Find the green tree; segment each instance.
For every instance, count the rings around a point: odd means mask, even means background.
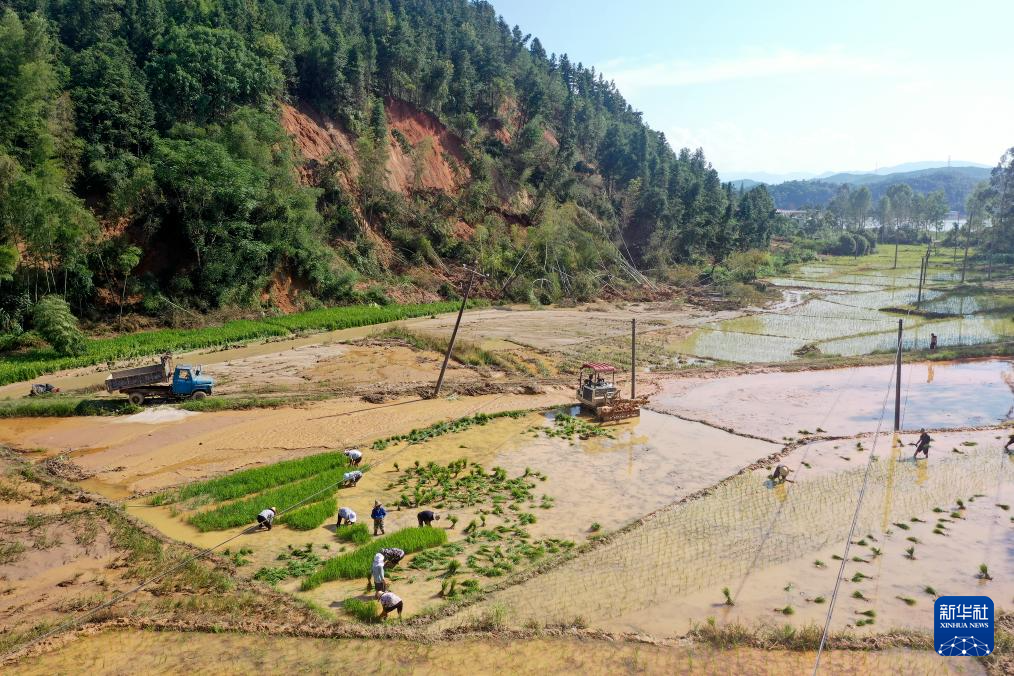
[[[221,118],[239,106],[262,103],[280,92],[284,79],[280,53],[272,49],[258,51],[247,44],[240,35],[230,30],[198,26],[175,26],[164,39],[146,68],[161,127],[167,130],[174,123],[189,121],[203,123]]]
[[[85,339],[78,327],[77,320],[72,313],[70,307],[64,299],[56,295],[46,295],[36,303],[33,313],[33,323],[35,331],[54,348],[57,353],[65,356],[81,354],[86,350]]]

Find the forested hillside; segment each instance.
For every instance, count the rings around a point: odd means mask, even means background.
[[[837,174],[821,179],[788,181],[768,188],[779,209],[797,209],[827,206],[837,193],[841,184],[855,188],[865,186],[870,190],[873,200],[877,201],[894,186],[906,184],[918,195],[927,195],[938,191],[942,192],[949,210],[964,213],[966,201],[977,185],[990,177],[990,170],[977,167],[943,167],[907,172],[902,172],[885,175],[869,174]]]
[[[78,315],[97,317],[130,310],[157,316],[167,307],[206,311],[229,306],[295,308],[326,304],[451,295],[462,262],[478,262],[487,295],[518,299],[589,298],[606,285],[636,284],[639,269],[661,270],[677,262],[713,263],[738,250],[766,246],[773,224],[773,202],[763,186],[741,194],[722,184],[701,150],[672,150],[663,135],[647,127],[605,75],[504,23],[490,3],[461,0],[210,0],[2,0],[0,12],[0,334],[28,324],[32,305],[47,294],[62,295]]]

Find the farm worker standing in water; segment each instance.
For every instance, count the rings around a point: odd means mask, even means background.
[[[372,580],[376,590],[376,594],[378,599],[382,593],[386,591],[384,566],[385,564],[385,558],[383,554],[378,551],[374,557],[371,569]]]
[[[376,501],[371,514],[371,518],[373,519],[374,529],[373,535],[383,534],[385,533],[384,522],[387,512],[383,505],[378,501]]]
[[[924,457],[928,459],[929,450],[932,439],[925,429],[922,429],[918,440],[913,458],[918,458],[919,454],[923,452]]]
[[[273,520],[277,512],[277,511],[274,507],[270,507],[258,513],[257,520],[259,529],[261,528],[271,530]]]
[[[357,520],[357,515],[351,508],[345,507],[341,507],[338,511],[338,519],[336,524],[336,528],[341,527],[343,522],[347,525],[355,524]]]
[[[343,473],[343,485],[346,487],[354,487],[363,476],[363,472],[358,470],[354,471]]]
[[[432,522],[440,519],[440,516],[431,510],[425,510],[417,513],[417,518],[419,527],[426,526],[432,526]]]
[[[786,482],[794,483],[787,477],[791,471],[788,467],[782,464],[778,464],[773,473],[768,477],[772,484],[778,484]]]
[[[353,467],[357,467],[360,465],[363,455],[361,451],[356,448],[352,448],[344,451],[344,455],[348,456],[350,463]]]
[[[1009,453],[1011,452],[1011,446],[1014,445],[1014,433],[1010,434],[1009,439],[1005,446],[1004,445],[1004,450]]]
[[[403,603],[402,599],[393,593],[387,592],[381,595],[380,601],[382,608],[381,620],[386,619],[387,616],[392,610],[397,611],[399,619],[401,618],[403,609]]]

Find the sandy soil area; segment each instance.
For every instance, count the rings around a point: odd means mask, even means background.
[[[488,395],[479,397],[430,400],[408,399],[376,405],[356,400],[329,400],[292,408],[203,413],[164,422],[135,421],[133,415],[120,419],[86,418],[0,420],[0,442],[17,448],[46,449],[49,454],[64,453],[86,471],[96,473],[85,486],[109,497],[121,498],[131,493],[155,490],[224,472],[327,450],[365,444],[375,439],[401,433],[439,421],[477,413],[548,406],[569,402],[570,391],[552,389],[541,395]]]
[[[753,649],[718,651],[702,646],[663,646],[611,641],[552,638],[522,640],[470,639],[435,644],[401,640],[379,641],[309,639],[231,634],[180,634],[172,632],[111,631],[89,636],[52,653],[19,663],[17,672],[26,676],[85,672],[115,674],[182,672],[228,674],[271,673],[351,673],[469,675],[478,673],[497,674],[629,674],[642,673],[775,674],[804,673],[813,669],[813,652],[764,651]],[[822,674],[882,673],[905,674],[983,674],[982,666],[971,660],[943,660],[930,651],[889,650],[881,652],[828,651],[822,658]]]

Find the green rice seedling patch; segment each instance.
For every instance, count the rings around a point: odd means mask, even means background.
[[[553,425],[549,427],[534,427],[530,430],[536,432],[541,431],[548,437],[553,438],[572,439],[576,437],[585,440],[595,437],[602,437],[613,438],[612,433],[603,426],[559,411],[553,418]]]
[[[408,567],[413,569],[430,571],[439,570],[445,570],[452,559],[464,551],[464,547],[457,543],[450,543],[440,547],[436,547],[419,552],[412,560]]]
[[[279,519],[279,523],[285,524],[293,530],[306,531],[318,528],[337,512],[337,504],[333,496],[319,502],[312,503],[284,515]]]
[[[157,494],[149,502],[154,505],[163,505],[196,498],[207,498],[216,502],[231,500],[327,472],[342,469],[348,470],[349,461],[343,452],[328,452],[280,462],[234,473],[214,479],[188,484],[177,490]]]
[[[338,540],[344,542],[350,542],[357,545],[365,544],[371,537],[368,525],[359,523],[350,525],[344,525],[336,529],[335,533]]]
[[[458,459],[446,465],[430,462],[425,465],[413,466],[402,470],[399,477],[389,485],[387,489],[401,489],[398,505],[407,508],[440,503],[446,508],[469,507],[492,502],[496,506],[509,500],[530,502],[535,499],[533,491],[536,485],[532,479],[540,479],[545,475],[528,469],[518,477],[509,478],[504,468],[494,467],[489,473],[479,464],[469,465],[467,459]]]
[[[454,311],[458,305],[453,302],[382,306],[349,306],[321,309],[258,321],[236,320],[217,326],[195,329],[169,329],[129,333],[112,338],[86,340],[84,354],[63,358],[50,347],[8,354],[0,362],[0,386],[33,378],[57,371],[161,354],[238,344],[264,338],[285,336],[302,332],[338,330]]]
[[[480,413],[450,421],[439,422],[421,429],[413,429],[408,434],[395,435],[373,442],[371,449],[376,450],[383,450],[392,444],[402,442],[417,444],[446,434],[465,431],[473,426],[487,424],[495,419],[504,418],[516,419],[528,414],[528,410],[513,410],[490,414]]]
[[[278,555],[277,560],[285,562],[281,567],[262,567],[254,574],[253,579],[274,584],[289,578],[302,577],[311,573],[323,563],[323,559],[313,551],[313,545],[309,543],[301,548],[292,548]]]
[[[411,527],[376,539],[348,553],[331,558],[318,570],[304,579],[302,586],[303,591],[311,590],[326,582],[341,579],[354,579],[368,576],[374,555],[384,548],[400,548],[408,554],[443,545],[447,543],[447,531],[441,528],[423,527]]]
[[[382,610],[379,602],[375,600],[364,600],[356,598],[348,598],[343,603],[343,609],[350,615],[362,622],[369,623],[374,623],[379,621]]]
[[[254,523],[257,514],[267,506],[276,506],[280,511],[308,499],[315,503],[331,498],[341,480],[346,468],[341,467],[334,470],[324,472],[311,478],[275,488],[251,497],[222,505],[216,508],[190,516],[186,521],[203,532],[221,530]]]

